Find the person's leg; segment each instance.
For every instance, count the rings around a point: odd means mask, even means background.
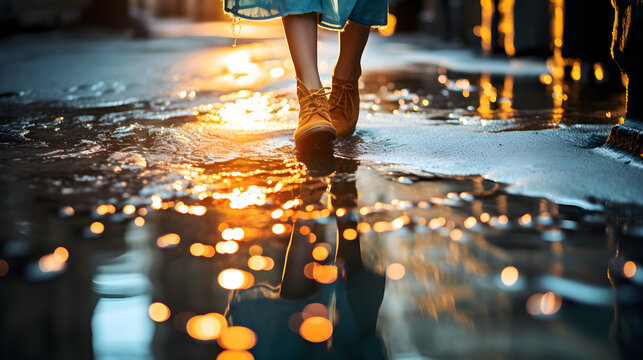
[[[297,85],[297,94],[300,105],[298,126],[294,134],[294,138],[297,148],[305,151],[328,147],[336,137],[336,132],[331,122],[328,101],[319,77],[317,62],[317,13],[307,13],[305,14],[291,15],[283,17],[283,24],[288,44],[298,80]]]
[[[344,30],[339,33],[340,48],[338,61],[334,69],[333,75],[340,79],[354,81],[358,79],[361,74],[361,57],[367,42],[371,27],[362,25],[349,21]]]
[[[308,89],[318,89],[322,87],[319,75],[317,61],[317,13],[307,13],[305,14],[289,15],[282,18],[285,33],[289,48],[296,72],[297,78],[301,80]]]
[[[355,130],[359,115],[359,99],[358,80],[361,75],[361,60],[362,54],[369,36],[370,27],[351,22],[349,22],[339,36],[340,42],[340,50],[338,60],[333,72],[332,91],[329,99],[331,120],[336,132],[338,138],[351,135]]]

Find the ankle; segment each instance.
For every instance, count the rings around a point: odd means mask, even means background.
[[[339,79],[349,81],[357,81],[360,77],[362,73],[361,66],[356,67],[358,68],[349,69],[343,68],[345,67],[336,66],[333,72],[333,77]]]
[[[323,87],[323,86],[318,76],[317,78],[314,77],[299,77],[298,75],[297,79],[299,80],[298,83],[300,83],[304,85],[305,86],[307,90],[319,89]]]

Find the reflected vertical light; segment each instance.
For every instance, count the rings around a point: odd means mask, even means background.
[[[480,0],[481,10],[481,21],[480,30],[481,46],[483,50],[488,53],[492,51],[492,21],[494,12],[494,5],[493,0]]]
[[[514,6],[515,0],[500,0],[498,6],[498,10],[501,16],[500,22],[498,26],[499,32],[503,38],[504,48],[506,55],[510,56],[514,56],[516,52],[514,41],[515,32],[514,19]]]

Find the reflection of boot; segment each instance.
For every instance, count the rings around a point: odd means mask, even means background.
[[[332,90],[329,101],[330,107],[330,112],[332,123],[335,128],[338,139],[339,138],[351,135],[355,130],[359,114],[359,105],[360,103],[358,85],[358,81],[349,81],[333,77],[332,84]]]
[[[317,282],[310,278],[305,276],[304,270],[306,265],[313,261],[312,252],[314,244],[309,241],[310,234],[303,235],[301,231],[303,226],[308,226],[314,235],[315,221],[298,219],[293,225],[290,240],[287,251],[284,267],[280,292],[280,296],[285,299],[294,300],[299,300],[308,298],[315,295],[318,290]]]
[[[332,174],[335,170],[335,158],[331,148],[326,149],[319,149],[313,153],[301,152],[297,154],[297,160],[305,164],[307,171],[307,176],[318,177],[323,177]]]
[[[297,93],[300,105],[299,118],[298,125],[294,135],[294,139],[298,148],[308,148],[326,145],[333,141],[336,134],[330,119],[328,100],[326,97],[326,88],[308,90],[302,81],[298,80]]]

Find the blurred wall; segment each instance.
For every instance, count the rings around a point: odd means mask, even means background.
[[[129,28],[139,25],[142,15],[160,18],[185,18],[196,21],[229,21],[229,17],[223,13],[222,0],[0,0],[0,33],[12,33],[33,30],[47,30],[71,27],[78,25],[84,25],[114,28]]]
[[[0,24],[3,28],[8,26],[20,28],[43,28],[64,26],[76,23],[82,18],[84,11],[92,0],[0,0]]]

